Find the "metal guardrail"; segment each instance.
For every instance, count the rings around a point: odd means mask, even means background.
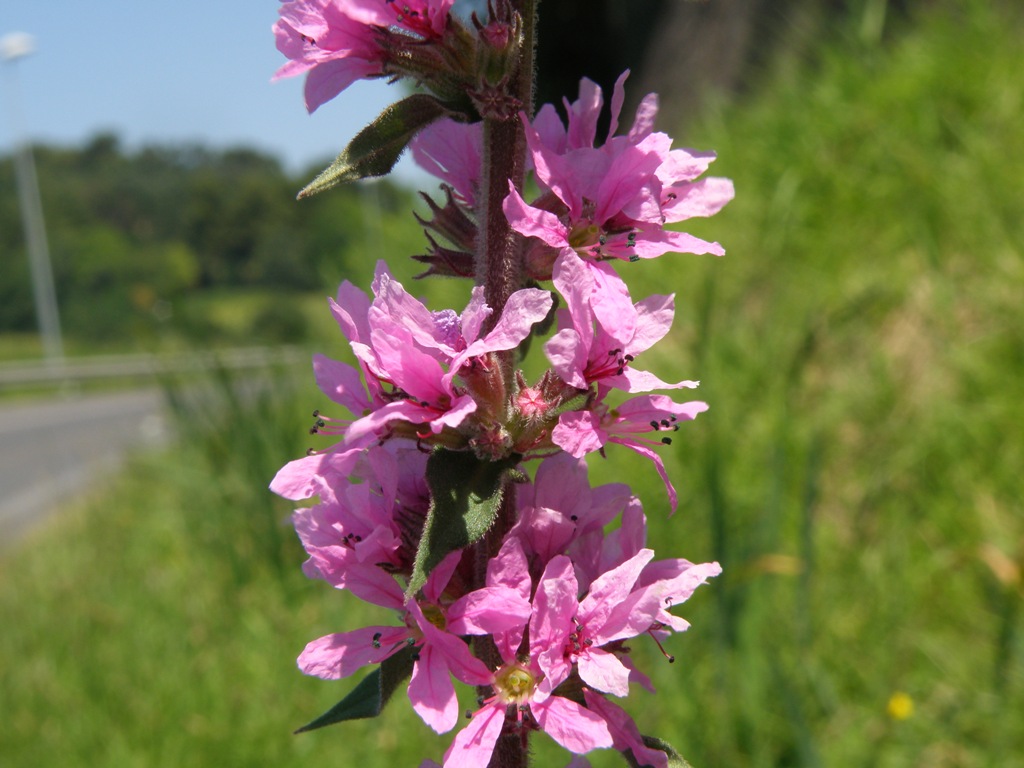
[[[236,349],[214,350],[167,354],[147,354],[104,355],[49,361],[43,360],[0,362],[0,387],[13,387],[37,384],[53,384],[99,379],[129,377],[150,377],[189,372],[199,372],[220,369],[235,370],[267,368],[277,365],[308,364],[312,356],[308,352],[296,347],[279,347],[275,348],[256,347]]]

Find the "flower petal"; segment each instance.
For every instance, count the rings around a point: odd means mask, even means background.
[[[542,703],[531,703],[531,710],[541,728],[559,744],[573,753],[582,754],[594,749],[612,747],[613,738],[604,719],[593,712],[570,700],[560,696],[552,696]]]
[[[475,713],[467,726],[457,734],[452,744],[445,754],[444,768],[480,768],[489,764],[490,759],[504,723],[506,707],[496,701],[483,707]]]

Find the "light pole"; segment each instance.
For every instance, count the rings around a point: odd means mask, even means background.
[[[9,111],[13,142],[15,147],[14,156],[17,185],[30,265],[36,313],[46,360],[54,364],[62,363],[64,355],[58,308],[35,166],[30,141],[23,136],[16,72],[16,61],[35,51],[34,39],[26,33],[11,33],[0,38],[0,60],[4,62],[9,94]]]

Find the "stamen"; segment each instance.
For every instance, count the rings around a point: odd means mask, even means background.
[[[675,657],[667,653],[663,647],[661,643],[651,630],[648,630],[648,634],[650,635],[657,645],[659,649],[668,661],[670,663],[675,663]]]

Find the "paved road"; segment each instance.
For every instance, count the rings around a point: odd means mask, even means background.
[[[0,404],[0,550],[14,544],[33,526],[39,524],[62,504],[120,466],[129,451],[159,445],[168,439],[168,428],[160,392],[154,389],[92,395],[51,396],[44,400],[16,401]]]

